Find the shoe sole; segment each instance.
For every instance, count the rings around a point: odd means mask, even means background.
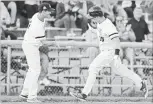
[[[31,101],[27,100],[28,103],[43,103],[40,101]]]
[[[83,101],[83,102],[87,100],[83,99],[77,97],[71,92],[70,91],[70,95],[81,101]]]
[[[27,103],[41,103],[43,102],[39,102],[27,101]]]
[[[19,97],[23,99],[27,99],[28,98],[20,95]]]

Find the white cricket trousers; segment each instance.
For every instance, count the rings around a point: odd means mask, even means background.
[[[27,73],[26,76],[23,87],[21,94],[22,95],[28,95],[28,99],[32,99],[37,97],[38,83],[38,79],[41,71],[40,60],[39,46],[27,43],[28,42],[23,42],[22,44],[22,48],[26,56],[27,61],[29,68]]]
[[[123,77],[126,77],[132,80],[139,89],[142,85],[141,84],[142,80],[136,73],[131,70],[128,69],[125,65],[120,62],[119,61],[117,66],[114,62],[115,62],[114,60],[115,50],[103,50],[105,51],[101,51],[101,52],[93,61],[90,65],[88,72],[89,72],[87,80],[83,90],[82,89],[82,93],[86,94],[87,95],[89,94],[95,82],[96,78],[96,76],[102,68],[102,67],[110,64],[111,66],[111,68],[114,73],[119,75]]]

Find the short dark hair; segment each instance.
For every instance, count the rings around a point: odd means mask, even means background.
[[[52,11],[53,7],[52,9],[49,3],[43,3],[38,6],[38,11],[41,12],[44,10]]]

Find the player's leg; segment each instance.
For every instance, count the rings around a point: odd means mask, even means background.
[[[146,82],[144,82],[140,76],[136,74],[133,70],[128,69],[127,66],[121,63],[119,59],[118,64],[116,67],[114,64],[114,60],[111,64],[112,68],[115,73],[121,76],[126,77],[134,82],[136,86],[137,87],[142,90],[145,89],[146,89],[145,96],[146,98],[148,94],[148,88],[147,90]]]
[[[29,82],[30,82],[29,80],[31,79],[29,79],[31,77],[29,76],[30,74],[29,71],[26,73],[25,80],[24,80],[23,88],[22,88],[21,94],[20,93],[21,97],[26,98],[28,97],[28,94],[29,94]],[[26,46],[26,44],[23,43],[22,45],[22,48],[24,53],[26,57],[26,59],[28,61],[28,59],[27,59],[27,52],[26,51],[28,51],[28,48],[27,48],[28,46]],[[28,63],[27,63],[28,64]],[[28,65],[29,66],[29,65]]]
[[[134,54],[134,50],[131,48],[126,48],[125,51],[125,58],[129,61],[127,62],[131,63],[131,59],[134,57],[133,52]]]
[[[141,86],[142,79],[133,71],[129,69],[128,69],[126,65],[122,64],[119,62],[119,67],[113,66],[112,65],[112,70],[117,74],[124,77],[128,77],[127,78],[132,80],[136,85],[136,86],[140,88]]]
[[[39,49],[38,51],[39,47],[33,46],[30,44],[26,44],[28,43],[24,44],[23,45],[23,50],[26,56],[27,61],[29,68],[29,69],[26,76],[24,83],[23,89],[21,93],[21,95],[25,95],[28,94],[28,96],[29,102],[32,98],[33,99],[37,98],[38,82],[38,78],[41,70],[40,63],[40,58]],[[28,93],[27,92],[28,89]]]
[[[89,63],[91,63],[99,53],[99,49],[95,47],[88,47],[86,51],[87,56],[89,56]]]
[[[93,61],[90,66],[88,72],[89,72],[87,80],[85,85],[82,91],[82,94],[74,93],[70,93],[71,95],[76,97],[77,98],[81,100],[85,100],[85,99],[90,92],[95,82],[96,78],[96,76],[100,70],[101,70],[103,66],[105,66],[110,63],[113,57],[114,51],[102,51]]]
[[[39,78],[39,84],[49,85],[50,83],[50,82],[47,78],[48,70],[49,62],[48,55],[47,55],[44,53],[40,52],[41,66],[41,72]]]

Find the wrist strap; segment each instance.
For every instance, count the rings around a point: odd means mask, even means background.
[[[119,55],[120,49],[115,49],[115,55]]]

